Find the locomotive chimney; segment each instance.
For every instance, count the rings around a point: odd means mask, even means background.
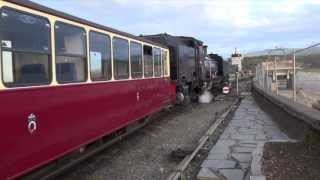
[[[204,56],[207,56],[207,50],[208,46],[206,45],[204,45],[203,48]]]

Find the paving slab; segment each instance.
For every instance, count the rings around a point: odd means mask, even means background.
[[[251,174],[257,176],[261,175],[262,173],[262,161],[263,151],[263,147],[259,147],[257,148],[256,148],[252,154],[253,159],[252,157],[251,170]]]
[[[248,170],[250,167],[250,163],[239,163],[242,170],[247,171],[248,171]]]
[[[220,180],[220,178],[212,172],[209,168],[201,168],[200,172],[198,173],[197,178],[199,180]]]
[[[235,168],[236,162],[231,160],[206,160],[202,163],[202,167],[212,168],[213,169],[218,169],[216,170],[220,169],[231,168]]]
[[[252,157],[252,155],[248,153],[232,153],[231,156],[239,162],[242,163],[249,163],[251,161]]]
[[[232,134],[231,139],[238,140],[254,140],[255,139],[255,135],[251,134],[252,135],[233,135]]]
[[[244,176],[244,174],[243,170],[239,169],[221,169],[219,172],[225,177],[226,177],[227,180],[242,180]]]
[[[207,156],[207,160],[227,160],[229,158],[229,154],[227,153],[209,153],[208,158]]]
[[[230,139],[226,140],[221,140],[216,143],[215,146],[221,146],[228,147],[232,146],[236,144],[236,140],[233,140]]]
[[[247,96],[242,101],[226,129],[219,138],[215,146],[211,149],[207,158],[202,164],[202,168],[199,174],[203,178],[205,178],[205,174],[209,174],[208,178],[218,178],[217,174],[225,176],[226,180],[240,180],[244,179],[249,180],[265,180],[261,170],[262,164],[261,160],[262,158],[264,143],[270,141],[289,141],[290,139],[283,133],[281,131],[268,115],[260,109],[251,96]],[[211,170],[217,171],[215,173]]]
[[[219,153],[230,153],[230,151],[229,146],[216,146],[212,148],[209,153],[215,154],[216,152],[216,154]]]
[[[255,147],[246,147],[238,146],[233,148],[233,152],[238,153],[250,153],[250,154],[254,151]]]
[[[266,180],[266,177],[264,176],[250,176],[250,180]]]
[[[267,140],[272,138],[270,137],[265,134],[257,134],[255,138],[257,140],[262,140],[266,141]]]
[[[256,148],[258,144],[256,141],[249,142],[245,141],[240,141],[238,145],[242,147],[245,147]]]

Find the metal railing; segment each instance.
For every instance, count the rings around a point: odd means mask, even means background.
[[[255,80],[260,86],[273,92],[278,95],[281,95],[310,107],[316,107],[320,102],[320,43],[318,43],[302,49],[274,49],[269,51],[268,59],[256,66],[256,73]],[[277,51],[283,53],[276,53]]]

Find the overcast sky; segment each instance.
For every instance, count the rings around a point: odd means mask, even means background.
[[[153,34],[165,32],[175,35],[192,36],[201,40],[209,46],[209,51],[228,57],[236,47],[243,53],[277,47],[303,47],[316,42],[320,42],[320,0],[95,0],[33,0],[36,2],[67,13],[114,28],[137,35],[142,34]]]

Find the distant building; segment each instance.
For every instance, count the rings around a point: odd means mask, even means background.
[[[235,51],[231,56],[231,64],[236,67],[237,71],[240,72],[242,71],[242,62],[243,58],[242,53],[241,55],[238,51],[237,53],[237,49],[235,49]]]

